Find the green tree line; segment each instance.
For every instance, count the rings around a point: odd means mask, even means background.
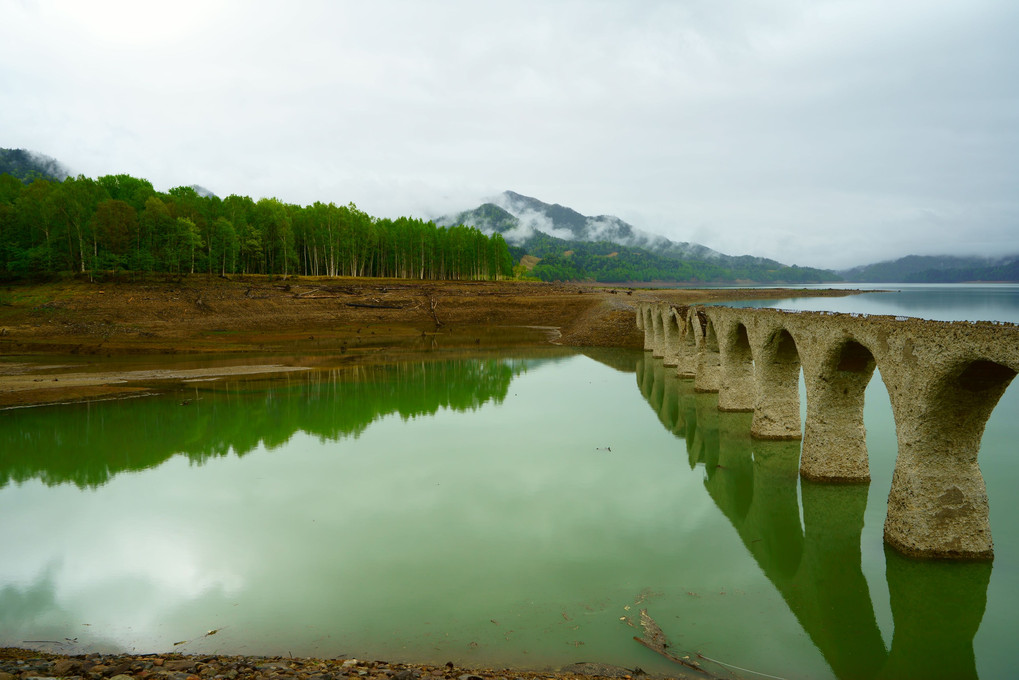
[[[838,276],[829,271],[805,267],[761,264],[760,259],[749,257],[728,258],[724,263],[707,260],[682,259],[654,254],[642,249],[626,247],[615,243],[566,241],[542,234],[528,242],[528,252],[542,258],[530,274],[544,281],[596,280],[602,282],[638,282],[661,281],[700,282],[727,282],[744,280],[758,282],[809,283],[839,280]]]
[[[383,277],[459,280],[494,279],[512,275],[512,262],[506,242],[498,233],[488,237],[476,228],[463,226],[439,227],[432,222],[408,217],[393,219],[372,217],[351,204],[345,206],[318,202],[308,206],[291,205],[270,197],[256,201],[246,196],[204,196],[191,187],[176,187],[165,193],[156,191],[149,181],[122,174],[91,178],[80,176],[58,181],[41,178],[26,183],[7,173],[0,175],[0,277],[8,279],[45,276],[66,272],[92,275],[97,272],[244,274]]]

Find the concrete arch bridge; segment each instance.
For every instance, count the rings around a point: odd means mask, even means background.
[[[987,494],[977,460],[984,427],[993,409],[1019,369],[1019,326],[1011,324],[930,321],[912,318],[744,308],[686,306],[663,303],[641,303],[637,311],[637,326],[645,333],[645,348],[684,378],[693,378],[695,391],[718,392],[718,410],[752,412],[751,436],[758,439],[801,440],[800,476],[813,481],[847,483],[870,481],[863,417],[864,391],[876,368],[879,372],[890,398],[899,443],[884,529],[885,542],[903,553],[917,557],[988,560],[993,558]],[[806,420],[801,432],[799,378],[801,367],[806,387]]]

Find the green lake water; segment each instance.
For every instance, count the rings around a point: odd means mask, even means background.
[[[200,383],[182,395],[0,411],[0,643],[69,653],[174,651],[329,656],[540,668],[584,660],[676,673],[671,663],[632,641],[645,608],[679,651],[786,678],[1006,677],[1012,674],[1014,633],[1019,623],[1019,480],[1019,388],[1009,387],[987,426],[981,451],[996,552],[994,564],[930,563],[905,559],[883,548],[882,527],[896,450],[889,400],[877,373],[867,389],[865,415],[873,481],[861,487],[801,483],[797,474],[799,443],[754,442],[749,436],[750,415],[718,413],[716,395],[699,394],[644,352],[551,350],[496,359],[466,356],[388,366],[291,374],[286,380]]]

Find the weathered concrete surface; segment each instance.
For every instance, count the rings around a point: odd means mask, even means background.
[[[644,303],[638,311],[638,325],[645,329],[645,345],[657,356],[675,356],[679,377],[694,377],[694,390],[719,393],[718,409],[729,411],[753,410],[752,435],[756,439],[803,440],[799,474],[809,480],[832,482],[867,482],[870,478],[863,421],[864,391],[876,368],[888,390],[897,430],[898,450],[885,527],[885,541],[900,551],[915,556],[989,560],[994,552],[988,521],[988,499],[976,458],[985,423],[999,398],[1019,370],[1019,326],[1009,324],[927,321],[913,318],[719,307],[686,307]],[[807,416],[801,433],[798,382],[801,368],[806,386]],[[664,331],[674,317],[678,331]]]
[[[724,322],[714,324],[719,342],[720,364],[719,379],[719,401],[718,408],[723,411],[736,412],[753,412],[755,397],[754,364],[746,326],[741,322]]]
[[[696,360],[693,362],[695,367],[695,390],[702,392],[718,392],[720,383],[720,355],[717,337],[714,328],[703,311],[695,311],[690,317],[690,322],[695,331]]]

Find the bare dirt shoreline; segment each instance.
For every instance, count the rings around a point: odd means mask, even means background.
[[[642,347],[643,337],[635,325],[636,303],[651,300],[690,304],[718,300],[848,295],[859,291],[802,289],[673,289],[509,282],[441,282],[371,279],[295,279],[270,281],[263,277],[226,279],[197,276],[178,280],[102,283],[71,281],[0,287],[0,408],[143,394],[195,381],[234,376],[275,374],[317,367],[429,357],[467,349],[500,350],[554,344],[570,346]]]
[[[398,663],[374,660],[247,656],[158,654],[59,655],[18,648],[0,648],[0,680],[26,680],[38,678],[64,678],[80,680],[340,680],[347,678],[354,680],[535,680],[544,679],[567,680],[638,677],[646,674],[640,669],[630,669],[602,664],[580,662],[554,670],[493,669],[463,668],[451,662],[441,665]],[[683,680],[714,678],[712,674],[679,670],[668,677]]]

